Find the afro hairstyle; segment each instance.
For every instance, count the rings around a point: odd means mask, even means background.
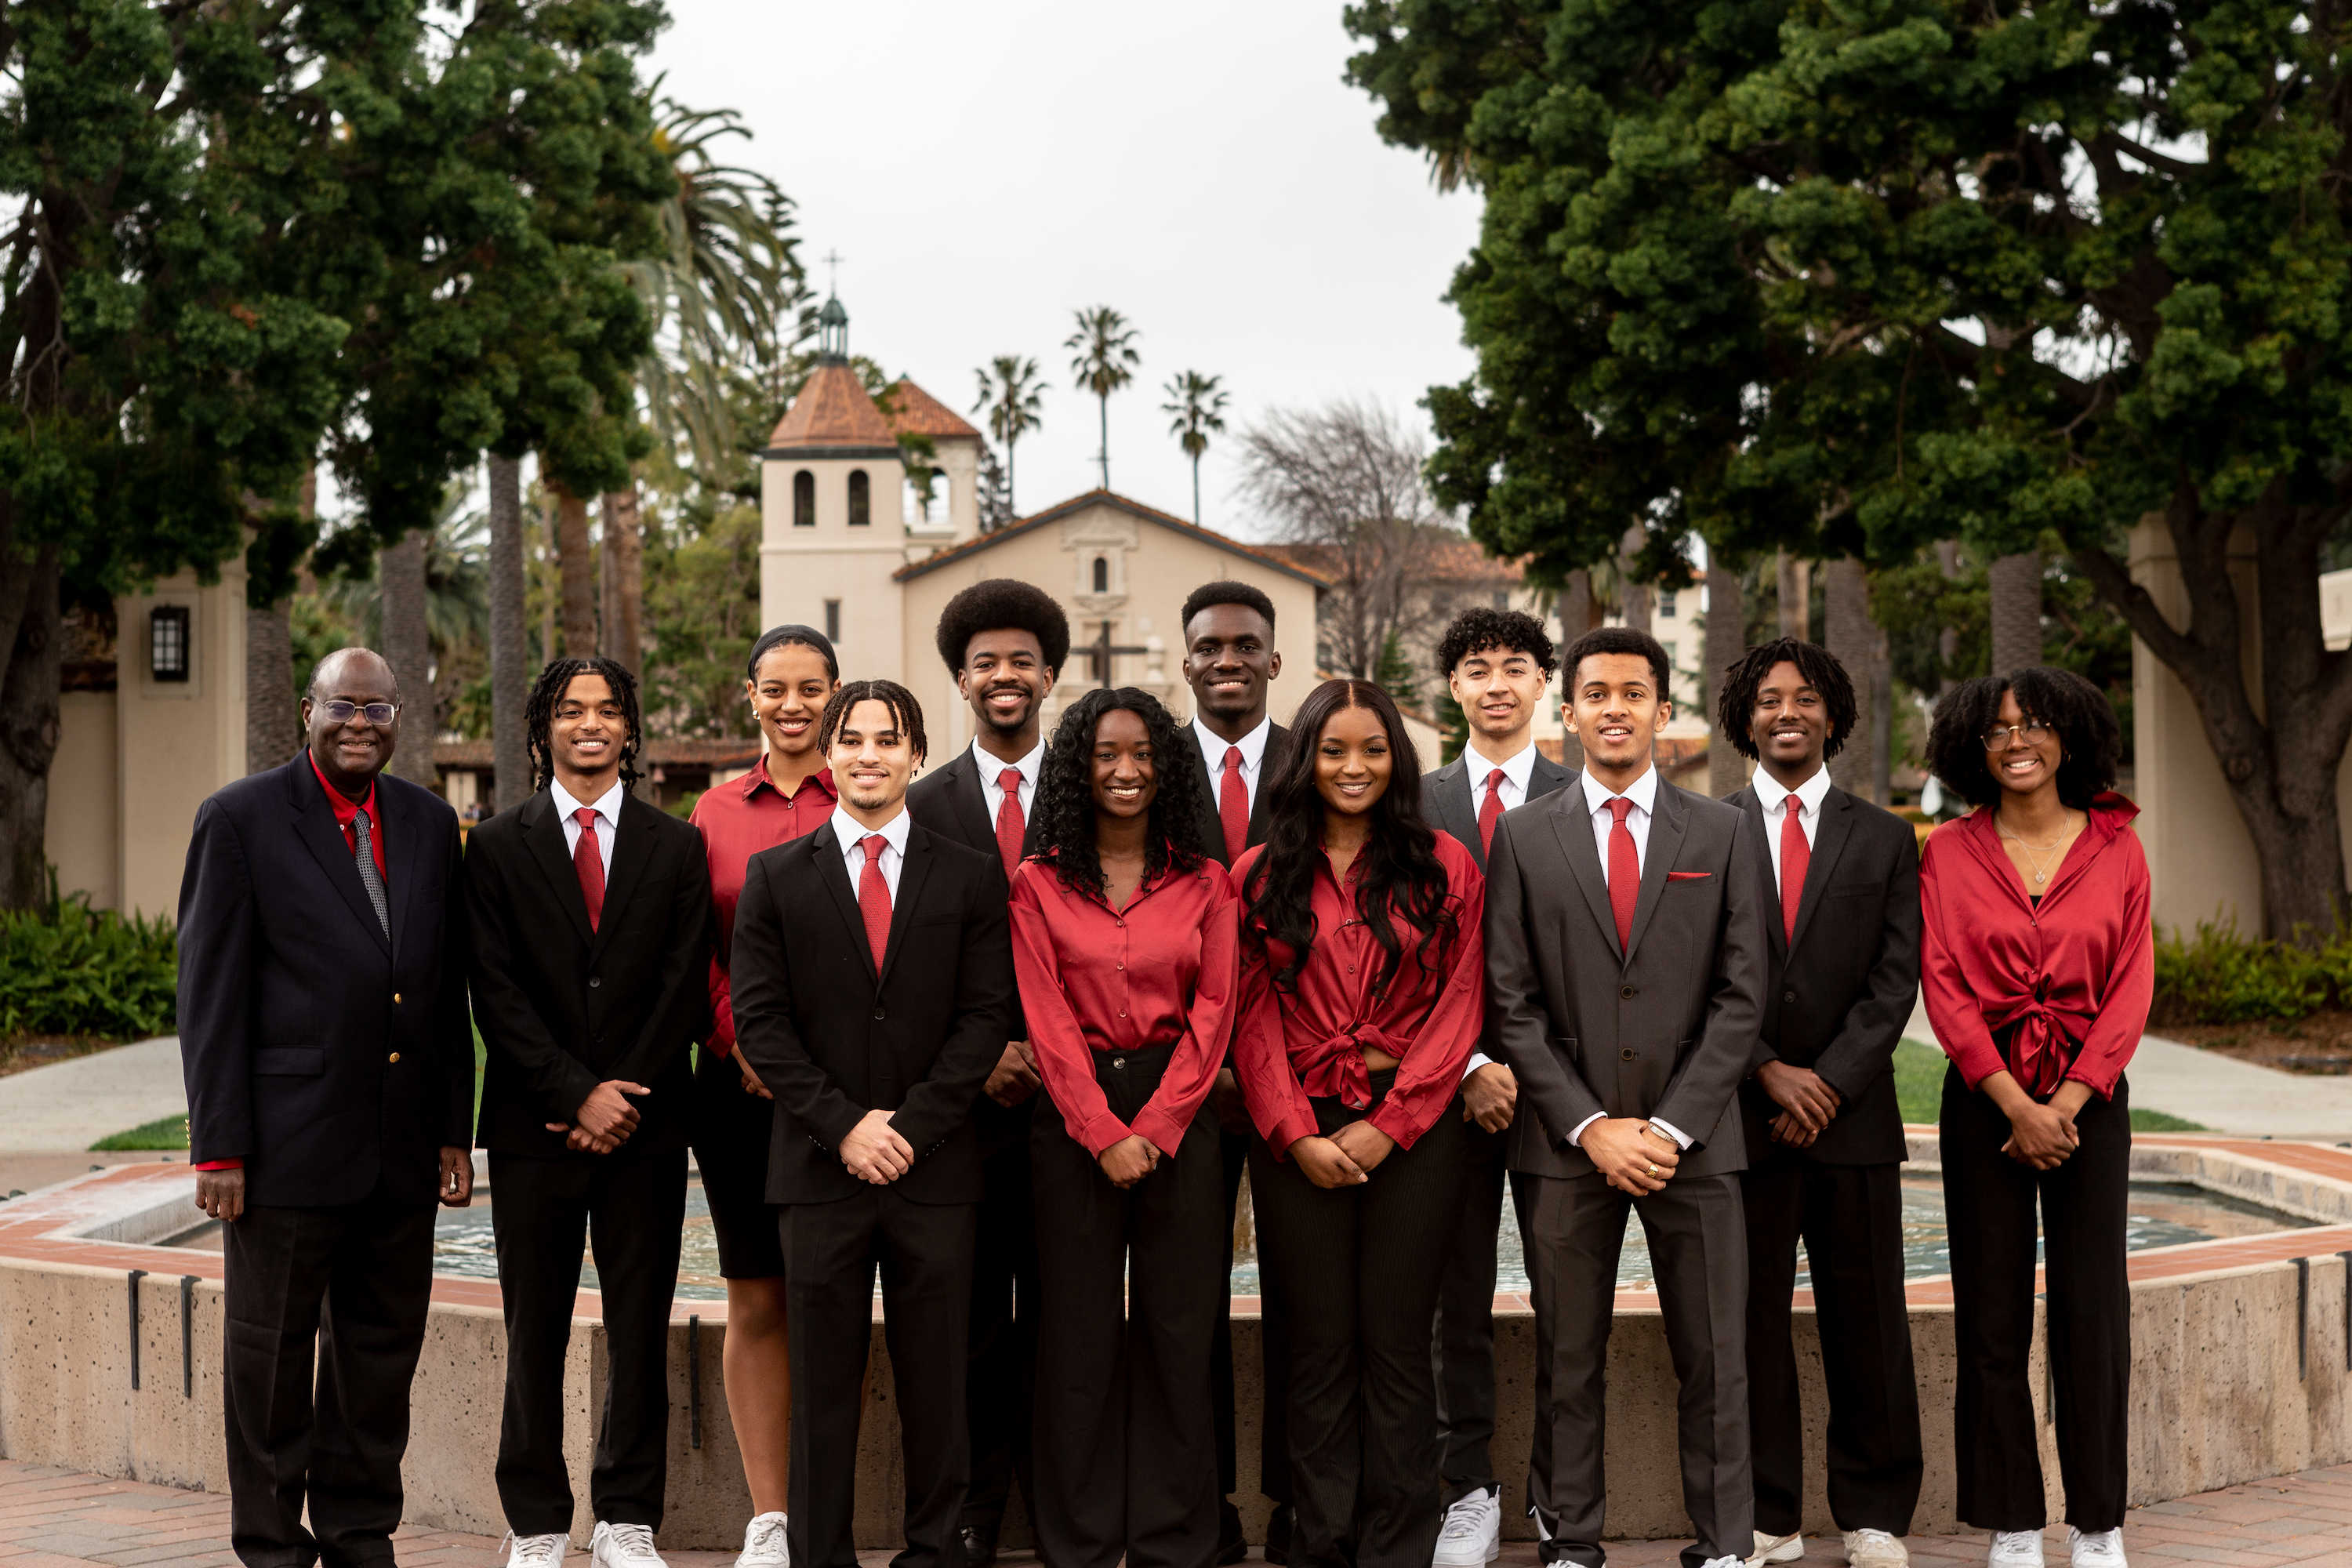
[[[984,631],[1007,628],[1027,631],[1037,639],[1045,665],[1058,674],[1066,663],[1071,642],[1067,616],[1055,598],[1029,583],[1015,578],[992,578],[980,581],[956,594],[943,609],[936,634],[936,647],[950,674],[962,671],[971,638]]]

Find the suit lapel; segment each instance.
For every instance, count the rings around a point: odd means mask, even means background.
[[[608,914],[617,912],[635,891],[655,848],[653,825],[647,819],[656,809],[625,792],[620,805],[603,910]],[[599,918],[591,951],[600,955],[617,921]]]
[[[1216,783],[1208,770],[1205,758],[1198,742],[1197,732],[1187,734],[1199,784],[1202,813],[1201,823],[1202,841],[1208,847],[1211,857],[1230,870],[1232,862],[1226,853],[1222,820],[1217,808]]]
[[[869,944],[866,939],[863,917],[848,878],[844,848],[829,822],[807,836],[808,851],[815,862],[819,879],[828,890],[852,938],[851,944],[859,954],[870,980],[877,978]]]
[[[1569,770],[1546,757],[1538,751],[1535,758],[1526,794],[1527,800],[1530,801],[1547,796],[1565,787],[1575,775]]]
[[[549,789],[543,788],[523,805],[520,821],[530,858],[540,866],[558,905],[567,912],[579,941],[584,945],[593,945],[594,934],[590,926],[586,908],[571,851],[567,848],[562,823],[556,814]]]
[[[909,926],[934,858],[929,836],[919,826],[910,824],[906,851],[903,856],[898,888],[892,900],[892,916],[880,973],[877,976],[877,986],[886,984],[900,955]]]
[[[1666,887],[1668,871],[1674,867],[1687,824],[1688,811],[1679,791],[1659,777],[1646,844],[1643,857],[1643,874],[1630,942],[1625,955],[1629,962],[1641,942]]]
[[[1452,834],[1470,853],[1483,873],[1486,868],[1486,857],[1476,830],[1476,816],[1469,777],[1467,752],[1438,771],[1431,782],[1431,801],[1439,827]]]
[[[1825,795],[1801,893],[1798,921],[1789,946],[1791,951],[1802,942],[1823,899],[1838,859],[1851,835],[1853,825],[1853,799],[1846,793],[1832,786]]]
[[[1257,780],[1247,830],[1247,842],[1254,845],[1264,842],[1267,831],[1268,784],[1286,758],[1288,731],[1279,725],[1271,725],[1265,745],[1262,751],[1257,772]]]
[[[390,955],[393,946],[377,917],[356,867],[354,855],[316,777],[301,777],[311,766],[305,752],[290,763],[289,804],[294,807],[296,833],[318,862],[323,873],[369,934]]]
[[[1760,802],[1752,786],[1746,786],[1727,798],[1727,803],[1738,806],[1748,816],[1754,829],[1759,873],[1763,879],[1759,885],[1775,887],[1776,890],[1766,921],[1775,954],[1786,961],[1788,942],[1777,891],[1777,874],[1772,862],[1775,851],[1770,842],[1770,834]]]
[[[986,783],[972,753],[967,750],[950,766],[959,771],[958,777],[950,782],[950,789],[968,842],[975,848],[993,849],[996,842],[994,826],[987,807]]]
[[[1560,804],[1551,818],[1556,836],[1582,891],[1591,912],[1622,965],[1625,953],[1617,938],[1614,919],[1609,901],[1605,877],[1595,845],[1591,817],[1583,808],[1586,803],[1580,787],[1562,791]]]

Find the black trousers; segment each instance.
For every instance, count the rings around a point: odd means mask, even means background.
[[[1743,1312],[1748,1277],[1738,1175],[1680,1177],[1637,1201],[1596,1173],[1559,1179],[1521,1173],[1514,1177],[1514,1196],[1527,1252],[1537,1321],[1536,1425],[1530,1458],[1528,1500],[1543,1537],[1541,1560],[1601,1568],[1603,1563],[1605,1371],[1619,1261],[1629,1205],[1640,1215],[1650,1250],[1670,1352],[1679,1381],[1677,1427],[1682,1488],[1697,1541],[1680,1554],[1686,1568],[1726,1555],[1745,1558],[1754,1550]]]
[[[1397,1149],[1359,1186],[1323,1190],[1259,1141],[1251,1165],[1262,1265],[1280,1279],[1288,1352],[1287,1421],[1296,1513],[1290,1563],[1303,1568],[1428,1568],[1439,1524],[1435,1386],[1428,1344],[1446,1257],[1464,1198],[1463,1121],[1452,1102],[1412,1150]],[[1359,1118],[1333,1099],[1312,1102],[1327,1132]],[[1372,1075],[1376,1102],[1393,1080],[1391,1072]]]
[[[668,1408],[667,1328],[676,1285],[685,1208],[687,1156],[685,1149],[634,1151],[625,1148],[610,1155],[569,1154],[554,1160],[491,1152],[489,1159],[493,1221],[508,1344],[504,1404],[495,1474],[509,1526],[519,1535],[568,1532],[575,1501],[563,1453],[563,1373],[585,1238],[598,1274],[611,1366],[588,1484],[595,1520],[659,1529],[665,1503]]]
[[[1878,1529],[1898,1536],[1908,1533],[1924,1472],[1919,1415],[1904,1282],[1898,1164],[1846,1165],[1820,1163],[1795,1150],[1775,1144],[1757,1152],[1740,1181],[1750,1270],[1746,1330],[1756,1529],[1776,1536],[1798,1531],[1802,1506],[1802,1417],[1790,1324],[1796,1248],[1801,1237],[1810,1267],[1828,1396],[1827,1490],[1832,1517],[1841,1530]]]
[[[1443,1505],[1497,1486],[1490,1453],[1496,1416],[1492,1310],[1497,1273],[1497,1251],[1506,1171],[1501,1137],[1467,1123],[1463,1133],[1467,1173],[1462,1210],[1444,1273],[1433,1339]]]
[[[328,1207],[253,1207],[225,1228],[225,1409],[233,1549],[247,1568],[307,1568],[322,1559],[338,1568],[393,1563],[389,1536],[401,1521],[404,1497],[400,1468],[409,1436],[409,1399],[429,1308],[435,1207],[390,1202],[380,1193],[358,1204]],[[307,1495],[310,1529],[302,1523]]]
[[[786,1259],[793,1436],[788,1478],[788,1548],[795,1568],[857,1568],[853,1526],[860,1410],[859,1391],[871,1343],[873,1292],[878,1267],[884,1301],[885,1333],[899,1413],[905,1481],[904,1548],[893,1560],[898,1568],[962,1568],[964,1554],[956,1529],[968,1479],[969,1447],[963,1400],[977,1204],[915,1204],[883,1185],[831,1203],[782,1206],[779,1230]]]
[[[1958,1517],[1975,1527],[1996,1531],[2040,1530],[2047,1519],[2028,1369],[2032,1339],[2037,1204],[2046,1258],[2047,1352],[2067,1522],[2088,1533],[2117,1528],[2126,1507],[2130,1307],[2126,1264],[2130,1132],[2126,1083],[2119,1079],[2110,1101],[2092,1097],[2075,1119],[2081,1146],[2055,1170],[2040,1173],[1999,1152],[2010,1134],[2009,1121],[1985,1094],[1968,1090],[1956,1068],[1947,1075],[1940,1120],[1941,1157],[1950,1249],[1958,1362],[1955,1416]]]
[[[1213,1407],[1205,1373],[1227,1284],[1220,1269],[1232,1233],[1222,1225],[1220,1135],[1212,1112],[1202,1108],[1180,1145],[1152,1173],[1124,1192],[1114,1186],[1048,1102],[1036,1114],[1033,1156],[1042,1299],[1039,1335],[1054,1352],[1035,1382],[1038,1556],[1060,1568],[1208,1568],[1217,1554],[1219,1520]],[[1171,1052],[1160,1047],[1095,1059],[1112,1113],[1131,1123],[1159,1084]]]
[[[1278,1392],[1286,1385],[1287,1365],[1278,1287],[1265,1263],[1263,1239],[1259,1243],[1261,1379],[1260,1493],[1279,1504],[1290,1504],[1294,1494],[1288,1464],[1286,1403]],[[1229,1289],[1214,1326],[1211,1373],[1220,1493],[1229,1496],[1238,1489],[1236,1403],[1231,1333]],[[1219,1132],[1223,1194],[1225,1275],[1230,1279],[1234,1230],[1244,1172],[1248,1169],[1254,1135]]]
[[[1034,1515],[1037,1512],[1032,1463],[1033,1392],[1035,1377],[1040,1290],[1030,1145],[1033,1109],[1040,1096],[1011,1110],[986,1100],[974,1114],[983,1131],[983,1197],[978,1205],[966,1375],[970,1479],[960,1523],[996,1542],[1012,1489],[1017,1482]]]

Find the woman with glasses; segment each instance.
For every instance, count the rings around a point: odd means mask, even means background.
[[[1929,742],[1932,772],[1975,808],[1931,835],[1920,860],[1925,1005],[1949,1058],[1939,1128],[1958,1358],[1956,1401],[1958,1510],[1962,1521],[1991,1531],[1990,1568],[2042,1568],[2046,1510],[2028,1368],[2034,1317],[2037,1212],[2046,1269],[2049,1374],[2074,1568],[2122,1568],[2130,1353],[2126,1230],[2130,1131],[2125,1070],[2148,1016],[2153,976],[2148,865],[2130,824],[2138,808],[2112,791],[2119,749],[2118,725],[2105,696],[2082,677],[2051,668],[1966,681],[1937,704]]]

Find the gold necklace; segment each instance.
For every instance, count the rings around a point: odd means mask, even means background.
[[[2063,845],[2072,830],[2072,812],[2065,812],[2060,838],[2047,845],[2036,846],[2007,829],[2000,822],[1998,812],[1995,818],[1997,833],[2004,838],[2018,844],[2026,851],[2034,869],[2033,880],[2037,887],[2046,882],[2046,875],[2041,857],[2034,853],[2037,848],[2045,852],[2055,850]]]

